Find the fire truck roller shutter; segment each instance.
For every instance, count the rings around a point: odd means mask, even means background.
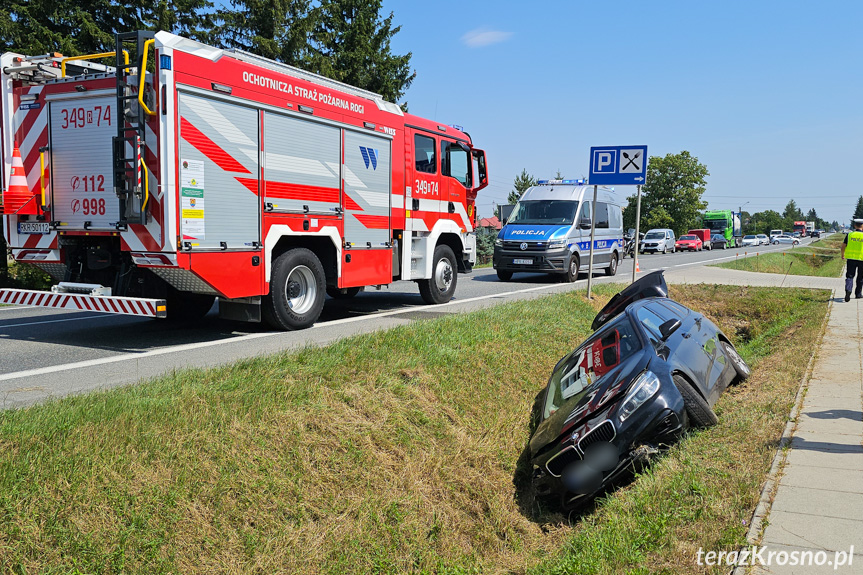
[[[351,249],[364,248],[370,244],[372,249],[386,248],[390,240],[391,148],[391,140],[366,133],[361,133],[345,130],[344,177],[345,241],[351,243]]]
[[[116,100],[114,96],[99,96],[57,100],[50,103],[50,141],[51,177],[54,208],[52,218],[65,224],[64,229],[84,229],[84,222],[90,222],[90,229],[113,229],[113,224],[120,219],[118,198],[113,189],[113,170],[112,137],[116,135]]]
[[[180,94],[180,148],[179,152],[181,229],[182,241],[191,244],[193,249],[221,249],[223,245],[230,249],[254,249],[253,245],[260,240],[260,203],[258,197],[258,153],[259,147],[258,112],[251,108],[185,93]]]
[[[339,170],[341,146],[341,136],[338,128],[302,118],[295,118],[266,112],[264,119],[264,153],[265,203],[273,205],[273,211],[335,214],[340,202]]]

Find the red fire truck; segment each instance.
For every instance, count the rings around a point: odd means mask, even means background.
[[[49,292],[0,289],[0,303],[158,317],[201,317],[218,297],[221,317],[266,322],[280,330],[312,326],[321,313],[325,297],[350,298],[365,286],[379,286],[399,280],[415,280],[424,301],[434,304],[451,300],[459,272],[470,272],[475,258],[475,196],[488,182],[485,155],[464,131],[410,115],[375,94],[242,51],[219,49],[168,33],[131,32],[116,35],[116,52],[65,58],[58,54],[30,56],[8,53],[2,55],[3,232],[16,260],[38,266],[60,282]]]

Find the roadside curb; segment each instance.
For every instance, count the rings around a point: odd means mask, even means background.
[[[790,445],[793,434],[796,429],[799,416],[813,370],[816,357],[821,346],[832,309],[836,291],[832,290],[828,308],[818,334],[818,341],[811,355],[796,395],[794,404],[788,418],[766,479],[761,491],[759,501],[750,520],[750,524],[746,537],[747,545],[757,545],[763,536],[764,522],[770,512],[779,481],[782,475],[788,451],[786,448]],[[750,566],[736,566],[729,575],[744,575],[750,572]]]

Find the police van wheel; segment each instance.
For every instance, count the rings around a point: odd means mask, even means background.
[[[513,272],[509,271],[501,270],[497,270],[497,276],[500,281],[510,281],[513,275]]]
[[[325,274],[319,259],[313,252],[305,248],[294,248],[282,254],[274,261],[270,283],[270,293],[263,299],[262,311],[263,319],[273,328],[283,330],[294,330],[308,328],[316,322],[324,306],[325,282]]]
[[[573,255],[570,260],[569,266],[567,272],[564,273],[564,277],[565,281],[572,283],[578,279],[579,261],[578,256]]]
[[[457,282],[457,271],[455,255],[450,247],[445,245],[440,245],[435,248],[432,269],[432,278],[418,281],[421,297],[426,304],[442,304],[448,302],[452,297],[455,291]]]
[[[612,276],[616,275],[618,267],[618,257],[616,253],[612,253],[610,264],[606,269],[605,272],[607,276]]]

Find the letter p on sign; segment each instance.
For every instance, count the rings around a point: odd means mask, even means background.
[[[616,172],[616,150],[597,150],[594,154],[594,160],[593,173],[612,173]]]

